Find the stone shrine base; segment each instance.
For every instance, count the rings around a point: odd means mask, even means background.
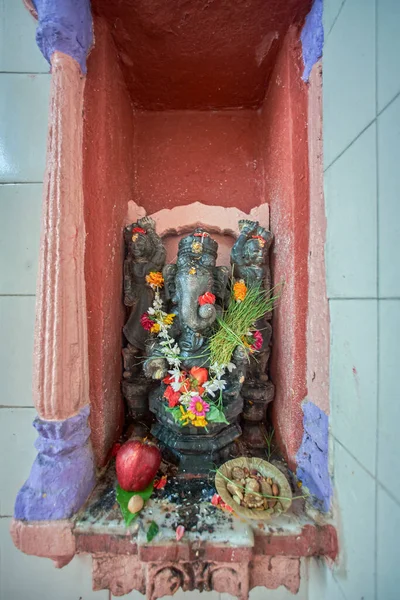
[[[185,486],[175,478],[170,478],[165,489],[156,491],[134,523],[126,529],[115,499],[115,472],[112,465],[100,481],[84,508],[72,520],[31,522],[13,520],[12,533],[15,545],[26,553],[50,557],[59,568],[68,563],[76,553],[90,553],[93,560],[93,586],[95,590],[108,589],[116,596],[121,596],[135,589],[151,600],[174,594],[180,587],[185,591],[194,590],[225,592],[241,600],[246,600],[251,589],[258,586],[274,589],[283,585],[293,593],[298,591],[300,584],[300,557],[321,556],[334,560],[338,550],[336,529],[327,521],[323,521],[319,512],[314,515],[318,522],[306,513],[304,500],[294,500],[290,511],[277,517],[269,522],[247,521],[211,505],[210,500],[214,492],[213,480],[196,479],[188,480]],[[152,542],[147,542],[147,531],[152,520],[159,526],[159,532]],[[176,529],[179,524],[186,528],[181,541],[176,542]]]

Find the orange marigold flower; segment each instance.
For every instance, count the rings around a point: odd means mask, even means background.
[[[164,283],[164,279],[161,272],[150,272],[146,277],[146,281],[149,285],[153,287],[162,288]]]
[[[241,279],[234,284],[233,289],[234,297],[237,302],[241,302],[245,299],[247,292],[247,287],[243,279]]]

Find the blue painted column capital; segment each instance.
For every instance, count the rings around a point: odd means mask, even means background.
[[[86,59],[91,47],[93,40],[92,20],[90,4],[90,0],[32,0],[38,14],[38,25],[36,35],[36,41],[42,53],[49,63],[54,52],[59,51],[72,57],[78,62],[83,73],[86,73]]]
[[[324,41],[323,16],[323,0],[314,0],[312,7],[306,18],[306,20],[301,34],[302,50],[303,54],[304,70],[302,77],[304,81],[308,82],[313,65],[321,58],[322,54]]]
[[[34,420],[34,425],[40,435],[35,443],[38,453],[31,470],[29,477],[17,495],[14,515],[16,519],[32,521],[64,519],[69,518],[81,508],[95,486],[96,480],[93,454],[89,439],[90,431],[88,420],[90,409],[86,406],[76,415],[62,421],[47,421],[38,417]]]

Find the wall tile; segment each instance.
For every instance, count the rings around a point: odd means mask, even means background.
[[[327,167],[375,117],[375,0],[346,0],[334,27],[326,41],[323,56],[323,79],[324,93],[323,97],[324,131],[324,163]]]
[[[37,433],[32,424],[36,414],[35,409],[8,409],[2,408],[0,412],[0,455],[3,459],[0,464],[0,479],[1,483],[0,492],[0,515],[13,516],[15,499],[18,491],[27,479],[33,462],[37,453],[34,447],[34,443],[37,438]]]
[[[0,132],[0,182],[38,182],[43,181],[47,132],[48,106],[50,75],[2,74],[0,78],[0,123],[2,124]]]
[[[377,515],[378,513],[377,528],[377,587],[378,591],[377,600],[398,600],[399,596],[400,583],[399,556],[400,520],[400,505],[394,502],[386,492],[378,485]]]
[[[379,296],[384,297],[400,297],[400,269],[399,265],[400,247],[400,171],[399,166],[400,144],[400,96],[378,117],[378,154],[379,198]]]
[[[375,481],[348,453],[345,449],[336,442],[335,447],[335,483],[340,509],[341,524],[339,541],[341,553],[335,577],[345,597],[349,600],[375,600]],[[353,428],[357,427],[356,421]],[[342,597],[338,596],[337,600]]]
[[[0,270],[1,274],[0,285],[0,294],[35,294],[40,234],[40,224],[42,197],[42,184],[0,184],[0,220],[2,224],[2,234],[0,238]]]
[[[9,533],[11,519],[0,519],[0,599],[6,600],[109,600],[108,590],[93,592],[91,578],[91,558],[87,556],[75,557],[71,563],[62,569],[56,569],[51,560],[26,555],[15,548]]]
[[[330,302],[331,328],[331,395],[332,429],[333,434],[371,473],[375,472],[377,414],[377,300],[335,300]]]
[[[0,0],[0,72],[49,73],[49,66],[36,45],[35,38],[36,22],[25,7],[22,0]]]
[[[400,2],[397,0],[377,0],[377,67],[378,71],[377,78],[378,104],[378,110],[382,110],[393,98],[400,90],[400,71],[399,67],[400,45],[399,29],[400,21]]]
[[[327,565],[326,561],[323,559],[312,558],[308,560],[309,564],[308,576],[309,590],[307,600],[346,600],[346,599],[335,578],[331,567]]]
[[[346,0],[329,0],[324,2],[323,11],[323,22],[325,37],[325,43],[327,39],[334,22],[338,15],[341,8],[345,1]]]
[[[1,334],[0,355],[0,377],[2,384],[2,391],[0,401],[0,405],[11,406],[32,406],[32,364],[35,314],[35,297],[25,297],[1,296],[0,301],[0,330]]]
[[[372,124],[345,153],[326,171],[324,184],[327,221],[326,259],[327,267],[327,292],[329,298],[376,297],[377,291],[377,279],[376,172],[376,125]]]
[[[400,478],[393,475],[399,472],[400,457],[399,434],[400,412],[400,403],[398,377],[400,361],[400,300],[380,300],[379,305],[379,327],[380,331],[379,342],[379,390],[378,469],[377,478],[400,500]]]

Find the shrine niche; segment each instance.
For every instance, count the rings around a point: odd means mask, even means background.
[[[33,395],[37,412],[38,456],[16,500],[12,534],[16,546],[26,553],[50,558],[61,568],[80,552],[92,555],[94,589],[109,589],[116,597],[137,590],[152,600],[180,589],[225,592],[244,600],[255,586],[299,590],[301,557],[337,556],[337,535],[329,514],[330,493],[319,494],[320,474],[328,475],[326,449],[318,455],[315,476],[308,421],[303,428],[303,402],[310,389],[319,401],[327,389],[326,309],[308,311],[315,260],[323,271],[323,235],[312,235],[309,157],[320,168],[319,74],[308,87],[301,79],[302,63],[299,33],[310,2],[294,0],[278,10],[277,3],[258,0],[233,5],[229,0],[209,3],[119,2],[64,0],[52,15],[58,35],[49,37],[47,2],[34,0],[39,19],[37,40],[52,65],[48,143],[38,286]],[[315,480],[317,505],[301,489],[298,465]],[[234,491],[223,498],[216,490],[216,474]],[[323,333],[315,355],[309,351],[317,331]],[[237,312],[243,309],[246,319],[238,324]],[[230,460],[243,460],[231,473]],[[317,184],[312,201],[323,196]],[[262,461],[271,464],[271,471],[262,471]],[[234,516],[248,510],[244,521]],[[259,309],[250,315],[248,304]],[[302,451],[303,436],[310,442]]]
[[[265,421],[267,404],[272,399],[273,387],[266,372],[270,352],[272,307],[269,261],[269,250],[272,240],[272,234],[256,221],[241,219],[238,224],[237,238],[232,245],[230,266],[217,266],[218,245],[206,228],[196,227],[191,234],[181,237],[175,263],[165,264],[166,252],[152,219],[144,217],[125,228],[124,301],[130,313],[123,330],[127,343],[123,350],[124,363],[123,390],[129,414],[136,420],[151,420],[150,411],[157,417],[150,431],[170,452],[177,461],[180,470],[188,474],[207,473],[212,465],[238,452],[234,442],[240,439],[242,431],[240,418],[244,412],[245,436],[251,452],[254,446],[265,447]],[[246,317],[247,304],[242,304],[243,323],[238,323],[240,331],[232,331],[230,322],[235,311],[244,300],[249,304],[258,318]],[[224,353],[225,339],[230,336],[234,338]],[[187,207],[190,214],[197,207]]]

